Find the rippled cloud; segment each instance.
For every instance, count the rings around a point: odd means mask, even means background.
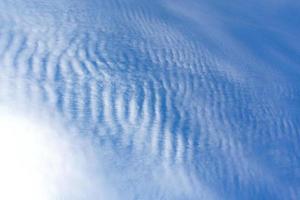
[[[295,199],[299,198],[299,124],[299,56],[300,49],[296,41],[300,32],[298,18],[299,3],[293,0],[259,1],[244,2],[237,0],[233,2],[178,0],[131,1],[115,0],[87,1],[67,0],[41,1],[1,0],[0,6],[0,104],[4,107],[11,107],[18,111],[2,114],[1,141],[10,140],[13,145],[40,148],[46,153],[54,156],[56,160],[37,158],[38,169],[47,170],[50,164],[58,168],[46,183],[53,185],[55,196],[42,195],[47,199],[62,197],[66,199],[185,199]],[[42,141],[37,142],[37,146],[17,140],[31,140],[20,133],[23,125],[35,128],[30,137],[42,136]],[[16,131],[15,135],[6,134],[7,128]],[[9,159],[4,146],[0,154]],[[21,150],[14,153],[14,157],[23,154]],[[27,118],[28,113],[33,113],[34,119]]]

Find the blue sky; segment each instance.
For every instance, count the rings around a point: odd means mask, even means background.
[[[44,199],[146,199],[186,200],[213,199],[296,199],[300,197],[299,188],[300,160],[299,155],[300,103],[300,49],[298,38],[300,31],[300,4],[294,0],[236,1],[174,0],[127,0],[63,0],[43,1],[1,0],[0,5],[0,105],[5,111],[1,110],[0,131],[2,141],[9,140],[17,149],[13,154],[7,153],[3,163],[9,163],[10,155],[17,163],[24,156],[29,158],[24,164],[30,166],[34,163],[40,163],[33,172],[48,169],[49,165],[57,169],[57,173],[33,173],[46,180],[37,190],[44,190],[51,185],[55,188],[51,193],[43,193]],[[22,153],[22,149],[37,143],[39,149],[42,142],[31,142],[40,134],[48,137],[40,155],[31,157],[33,153]],[[24,174],[21,168],[7,167],[0,174]],[[30,181],[21,176],[6,176],[7,181],[18,180],[25,185],[30,185]],[[21,127],[34,127],[32,132],[17,128],[19,123]],[[20,142],[28,134],[28,144]],[[49,153],[54,156],[46,159],[41,156]],[[26,191],[19,185],[15,191]],[[63,150],[52,152],[53,146]],[[12,140],[9,133],[20,139]],[[66,160],[62,165],[56,160]]]

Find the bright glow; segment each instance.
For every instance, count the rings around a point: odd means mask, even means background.
[[[82,137],[76,139],[64,131],[54,128],[47,123],[42,123],[42,119],[37,120],[22,114],[9,111],[4,111],[0,109],[0,200],[80,200],[84,199],[89,200],[107,200],[122,199],[110,186],[99,170],[99,154],[95,153],[91,143]],[[174,171],[166,169],[168,171],[158,172],[157,182],[170,191],[180,194],[182,190],[189,190],[187,181],[180,170],[176,171],[177,176],[173,176]],[[177,187],[180,183],[180,188]]]
[[[21,199],[30,200],[39,200],[54,199],[58,192],[57,183],[59,183],[60,173],[68,173],[63,165],[66,163],[64,152],[68,152],[68,146],[58,141],[54,134],[50,131],[49,127],[43,127],[34,122],[23,117],[20,117],[5,113],[6,114],[0,114],[0,157],[1,161],[0,166],[0,199],[17,200]]]
[[[91,140],[78,134],[72,134],[62,128],[58,128],[53,121],[45,123],[46,120],[31,117],[27,114],[16,112],[0,107],[0,200],[54,200],[59,199],[70,200],[81,199],[98,200],[117,199],[116,194],[109,186],[100,169],[100,154],[92,144]]]

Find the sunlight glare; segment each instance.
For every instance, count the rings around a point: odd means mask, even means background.
[[[18,200],[22,199],[27,200],[42,200],[55,199],[55,195],[58,195],[57,187],[61,181],[59,177],[68,176],[69,172],[65,165],[67,159],[65,153],[68,153],[68,145],[64,144],[64,142],[55,137],[55,132],[49,128],[34,121],[18,115],[5,112],[0,114],[0,186],[0,199],[13,200]]]

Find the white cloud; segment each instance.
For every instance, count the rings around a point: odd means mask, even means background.
[[[116,198],[101,174],[100,159],[96,154],[95,150],[87,138],[66,132],[61,130],[54,125],[49,125],[49,123],[43,123],[39,120],[32,118],[20,113],[16,113],[12,110],[0,109],[0,193],[0,199],[13,200],[17,200],[21,199],[28,200],[77,199],[114,199]]]

